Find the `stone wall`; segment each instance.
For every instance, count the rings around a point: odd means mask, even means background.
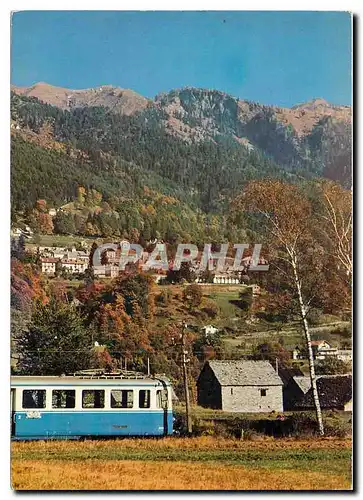
[[[198,405],[209,408],[218,409],[222,409],[221,392],[221,387],[213,372],[209,366],[205,365],[201,372],[197,382],[198,398]]]
[[[283,401],[282,386],[272,386],[263,385],[259,386],[222,386],[222,410],[227,411],[244,412],[248,413],[257,412],[269,412],[274,411],[279,412],[283,412]],[[262,395],[264,393],[267,395]]]

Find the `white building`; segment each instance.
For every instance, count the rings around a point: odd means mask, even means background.
[[[81,261],[67,260],[62,260],[61,262],[62,268],[66,270],[68,272],[74,274],[84,273],[87,268],[87,264]]]
[[[109,265],[104,265],[94,266],[93,268],[93,272],[95,277],[104,278],[114,278],[118,276],[120,271],[119,266],[115,265],[111,265],[107,264]]]
[[[41,265],[42,273],[50,275],[54,275],[56,271],[56,264],[59,260],[54,258],[50,257],[48,258],[42,258],[41,261]]]
[[[336,354],[337,358],[345,362],[349,362],[352,361],[352,350],[346,349],[348,350],[340,350],[338,349]]]
[[[203,327],[202,328],[203,333],[204,331],[205,336],[212,335],[218,333],[218,328],[217,328],[212,325],[207,325]]]

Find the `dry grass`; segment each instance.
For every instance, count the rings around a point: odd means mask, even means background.
[[[13,487],[17,489],[82,490],[86,489],[133,490],[221,490],[306,489],[349,489],[351,481],[351,441],[347,439],[275,439],[267,438],[257,441],[244,441],[219,437],[204,436],[195,438],[129,439],[84,442],[62,441],[12,442],[12,469]]]
[[[64,462],[55,460],[50,462],[34,461],[28,460],[22,461],[14,460],[12,466],[13,488],[17,490],[272,490],[345,490],[350,489],[350,482],[342,476],[335,476],[314,472],[307,472],[303,474],[299,472],[288,470],[271,471],[247,468],[240,466],[222,466],[214,464],[203,464],[183,462],[111,461],[90,461],[83,463]]]
[[[48,451],[57,456],[64,451],[68,453],[72,450],[104,450],[111,451],[112,449],[153,451],[162,450],[214,450],[226,450],[237,449],[245,451],[254,450],[272,451],[277,450],[330,450],[351,449],[352,443],[350,439],[326,438],[319,439],[315,438],[305,439],[286,438],[282,439],[275,439],[271,437],[261,437],[256,441],[247,441],[231,438],[208,436],[201,436],[192,438],[178,438],[170,437],[159,439],[132,438],[128,439],[112,440],[60,441],[12,442],[12,451],[15,458],[21,458],[23,454]]]

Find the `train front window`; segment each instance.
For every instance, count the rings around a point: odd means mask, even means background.
[[[150,408],[150,390],[140,390],[139,393],[139,408]]]
[[[111,393],[111,408],[132,408],[133,406],[133,390],[112,390]]]
[[[53,390],[52,393],[52,408],[75,408],[75,390]]]
[[[104,408],[105,395],[105,391],[103,390],[83,390],[82,393],[82,407],[85,408]]]
[[[46,407],[46,390],[23,390],[22,399],[22,407],[25,409],[37,409]]]
[[[163,389],[165,390],[158,390],[156,394],[157,398],[157,408],[161,408],[166,409],[167,407],[168,401],[168,397],[167,390]]]

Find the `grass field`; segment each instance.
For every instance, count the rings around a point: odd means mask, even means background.
[[[195,438],[131,439],[109,441],[67,442],[63,441],[12,443],[12,486],[17,490],[162,490],[309,490],[346,490],[351,488],[351,440],[330,438],[303,440],[284,439],[276,440],[264,438],[258,441],[245,441],[207,436]]]
[[[70,247],[74,245],[78,244],[82,241],[86,242],[91,246],[95,238],[77,235],[54,235],[38,234],[27,240],[27,244],[30,245],[50,247],[53,246]]]

